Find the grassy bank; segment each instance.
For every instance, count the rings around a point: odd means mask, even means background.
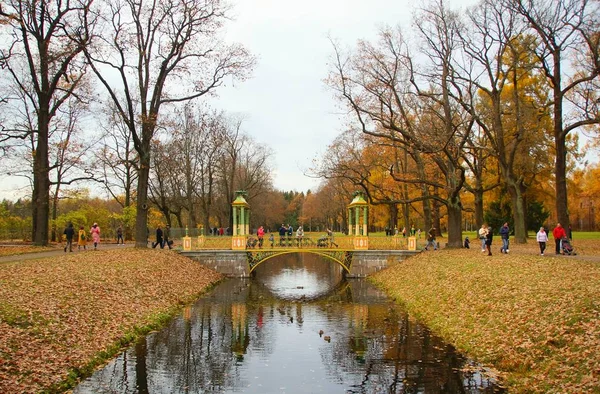
[[[36,393],[44,390],[61,391],[76,382],[79,376],[88,374],[96,366],[117,353],[119,349],[135,340],[137,336],[161,325],[182,306],[193,301],[213,283],[219,280],[222,276],[170,251],[128,249],[68,254],[60,257],[0,265],[0,392]]]
[[[600,392],[600,252],[600,240],[583,240],[575,245],[587,253],[581,256],[554,256],[552,244],[551,255],[540,256],[535,243],[511,246],[509,255],[498,253],[499,243],[495,243],[493,256],[483,255],[477,245],[471,250],[447,250],[425,252],[376,275],[372,279],[419,319],[462,351],[496,370],[510,393],[550,392],[563,393]]]

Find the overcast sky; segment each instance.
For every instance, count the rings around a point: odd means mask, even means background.
[[[227,27],[226,41],[241,43],[259,59],[251,80],[218,89],[218,98],[210,102],[211,106],[244,117],[243,130],[258,142],[269,145],[275,153],[271,165],[274,170],[274,187],[283,190],[306,191],[317,186],[318,181],[304,176],[305,170],[325,152],[326,148],[344,128],[340,107],[324,84],[329,68],[327,64],[333,52],[329,36],[344,47],[354,46],[359,39],[374,40],[381,26],[399,26],[409,30],[415,4],[424,5],[424,1],[402,0],[306,0],[302,1],[280,0],[230,0],[234,18]],[[13,198],[29,195],[15,190],[17,184],[12,180],[0,177],[0,198]],[[450,3],[452,7],[464,7],[475,0],[455,0]]]
[[[244,44],[258,59],[258,64],[252,78],[236,86],[218,90],[219,98],[214,105],[231,113],[241,113],[245,118],[243,129],[257,141],[269,145],[275,152],[272,162],[274,173],[274,185],[277,189],[304,191],[315,189],[319,181],[302,175],[312,163],[325,153],[326,148],[345,127],[341,108],[323,82],[329,71],[328,62],[333,52],[329,36],[343,47],[354,46],[359,39],[374,40],[381,27],[399,25],[409,30],[415,3],[423,6],[423,1],[401,0],[311,0],[299,1],[277,0],[233,0],[235,20],[228,28],[227,39]],[[462,6],[475,2],[454,0],[452,6]]]

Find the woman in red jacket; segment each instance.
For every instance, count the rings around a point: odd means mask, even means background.
[[[553,231],[553,235],[555,243],[555,252],[557,255],[561,253],[562,241],[562,239],[566,237],[566,233],[564,229],[559,222],[554,229]]]

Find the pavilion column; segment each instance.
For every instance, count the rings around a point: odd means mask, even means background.
[[[355,221],[350,226],[353,237],[353,241],[354,249],[365,250],[369,248],[368,229],[368,204],[361,192],[356,192],[353,199],[348,208],[349,216],[349,222]],[[362,223],[361,220],[361,215],[362,217]]]
[[[236,197],[232,204],[233,232],[232,243],[232,249],[237,250],[246,249],[247,238],[249,234],[249,218],[250,212],[249,205],[243,196],[247,193],[244,191],[236,191],[237,196]]]

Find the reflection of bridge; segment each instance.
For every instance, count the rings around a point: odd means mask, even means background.
[[[232,249],[232,237],[200,237],[181,253],[196,260],[228,276],[239,277],[249,276],[260,265],[278,256],[293,253],[309,253],[319,255],[338,264],[343,268],[346,275],[350,277],[362,277],[377,271],[417,253],[415,245],[408,245],[409,239],[402,237],[368,237],[368,249],[356,249],[354,236],[339,236],[334,239],[325,238],[304,237],[300,240],[295,237],[275,238],[272,243],[266,236],[261,247],[255,238],[249,237],[246,242],[246,249],[242,250]],[[411,246],[411,250],[406,250]]]

